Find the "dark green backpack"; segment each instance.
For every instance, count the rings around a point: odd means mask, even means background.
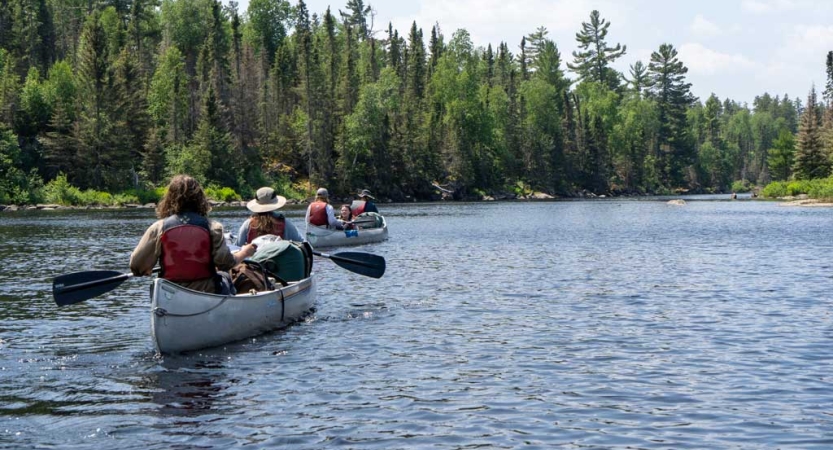
[[[307,243],[281,240],[278,241],[266,242],[257,247],[256,253],[248,258],[261,264],[264,269],[271,273],[288,282],[301,280],[310,276],[312,269],[312,250]]]

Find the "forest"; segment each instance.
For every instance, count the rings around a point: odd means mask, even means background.
[[[67,192],[133,200],[159,190],[173,174],[190,173],[218,196],[247,198],[259,186],[270,185],[288,197],[305,198],[321,185],[342,196],[364,187],[393,201],[434,199],[440,187],[457,198],[542,192],[557,196],[728,192],[759,188],[771,182],[822,179],[830,176],[833,144],[833,51],[826,56],[827,84],[818,95],[814,86],[798,87],[809,92],[804,101],[784,94],[761,93],[750,105],[714,96],[696,99],[686,78],[688,70],[672,43],[661,44],[647,61],[636,61],[622,74],[612,64],[626,54],[627,46],[615,40],[615,27],[595,9],[576,28],[577,51],[564,56],[543,26],[511,43],[476,47],[465,28],[448,33],[437,24],[400,31],[389,25],[376,29],[374,9],[360,0],[348,0],[343,9],[310,13],[302,0],[293,5],[284,0],[252,0],[247,11],[213,0],[0,0],[0,205],[66,200]]]

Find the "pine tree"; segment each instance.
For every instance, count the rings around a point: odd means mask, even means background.
[[[115,144],[125,149],[130,156],[130,164],[134,173],[139,173],[145,151],[145,143],[150,125],[147,110],[146,98],[142,87],[141,70],[135,57],[125,46],[115,64],[113,87],[115,94],[115,108],[113,116],[116,125],[114,138]]]
[[[207,151],[210,156],[210,163],[206,174],[207,182],[214,182],[222,186],[238,188],[238,158],[233,158],[231,139],[223,124],[219,109],[219,105],[214,90],[213,85],[209,85],[203,101],[200,123],[195,134],[193,144],[202,151]]]
[[[781,130],[778,137],[773,143],[773,147],[769,149],[767,159],[768,167],[773,179],[779,181],[788,180],[791,175],[793,166],[795,161],[795,140],[793,135],[787,130]]]
[[[821,132],[821,118],[819,112],[815,87],[809,92],[806,108],[800,119],[800,123],[797,138],[797,147],[793,171],[797,179],[811,179],[824,178],[830,175],[831,163],[824,150]]]
[[[642,97],[643,91],[651,88],[652,84],[651,79],[648,73],[648,68],[639,60],[630,65],[629,74],[630,72],[630,79],[625,79],[632,91],[636,93],[640,97]]]
[[[362,41],[370,38],[372,25],[368,26],[367,19],[368,14],[372,17],[372,10],[370,5],[364,5],[363,0],[348,0],[346,7],[348,12],[339,11],[345,26],[353,28],[356,32],[358,41]]]
[[[660,126],[655,154],[661,181],[668,187],[678,187],[684,184],[684,168],[693,163],[694,153],[694,146],[689,134],[686,113],[694,99],[690,92],[691,84],[685,81],[685,74],[689,71],[677,56],[677,51],[671,44],[662,44],[658,51],[653,52],[648,68],[651,78],[652,86],[649,92],[657,104]]]
[[[619,86],[619,74],[609,67],[612,62],[625,54],[627,47],[617,43],[615,47],[609,47],[605,39],[608,33],[611,23],[601,18],[598,10],[593,10],[590,15],[590,22],[583,22],[581,31],[575,35],[580,51],[573,51],[574,63],[567,66],[579,75],[579,79],[599,82],[614,90]]]
[[[111,145],[110,139],[114,136],[112,118],[109,111],[113,105],[110,70],[107,63],[109,59],[106,35],[100,21],[100,13],[95,11],[89,15],[84,27],[79,45],[77,76],[79,90],[80,110],[74,133],[77,143],[79,158],[79,170],[70,181],[82,187],[99,188],[112,188],[126,185],[127,178],[122,171],[129,162],[127,155],[120,152],[120,147]]]

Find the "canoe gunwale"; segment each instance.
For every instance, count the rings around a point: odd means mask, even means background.
[[[179,353],[220,346],[287,326],[298,321],[314,309],[315,291],[314,274],[309,277],[271,291],[230,295],[211,294],[192,290],[163,279],[154,279],[151,315],[151,329],[152,339],[158,352],[164,354]]]

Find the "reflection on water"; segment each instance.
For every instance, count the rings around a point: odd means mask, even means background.
[[[54,275],[89,269],[126,271],[129,253],[153,218],[152,210],[26,212],[0,215],[0,448],[229,448],[233,447],[315,449],[336,446],[367,449],[414,448],[830,448],[833,442],[830,406],[833,401],[833,298],[830,293],[833,215],[830,209],[783,208],[774,203],[719,197],[695,197],[679,208],[664,204],[666,199],[612,199],[581,201],[381,205],[391,228],[388,242],[333,251],[369,251],[386,257],[388,272],[379,280],[354,275],[325,260],[315,261],[319,288],[315,314],[286,329],[190,355],[155,356],[150,338],[148,280],[132,278],[108,294],[58,309],[48,294]],[[241,207],[211,213],[233,231],[249,214]],[[289,209],[289,219],[301,225],[303,208]]]
[[[194,417],[206,414],[216,414],[220,412],[216,410],[215,402],[222,402],[226,384],[230,382],[224,370],[222,355],[215,355],[212,359],[201,355],[197,357],[167,357],[163,359],[158,369],[144,378],[141,388],[152,392],[152,401],[160,406],[155,413],[161,416],[171,416]]]

